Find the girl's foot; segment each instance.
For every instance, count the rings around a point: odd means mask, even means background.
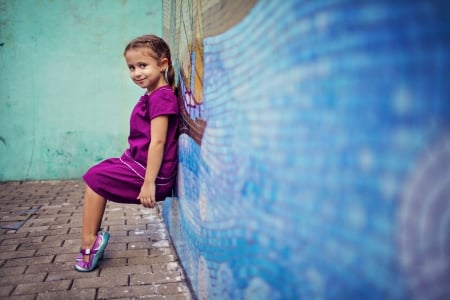
[[[100,258],[101,258],[110,238],[110,234],[108,232],[100,231],[99,232],[91,249],[81,249],[80,254],[76,259],[75,270],[82,272],[89,272],[95,269]],[[84,261],[83,258],[84,255],[88,255],[89,257],[88,261]]]
[[[80,250],[80,252],[77,256],[76,258],[76,262],[84,260],[83,255],[81,252]],[[103,234],[103,232],[101,228],[99,232],[98,230],[98,234]],[[104,259],[103,258],[103,251],[102,254],[99,259],[100,260]]]

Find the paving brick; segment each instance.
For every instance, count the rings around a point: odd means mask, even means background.
[[[21,266],[38,264],[49,263],[53,260],[54,257],[55,256],[52,255],[48,256],[32,257],[26,258],[10,259],[5,262],[4,267],[8,267]]]
[[[34,235],[38,235],[44,232],[48,231],[49,226],[40,226],[32,227],[24,226],[18,229],[19,234],[20,233],[23,232],[30,233],[34,233]]]
[[[149,256],[151,257],[156,256],[167,255],[171,255],[175,256],[175,250],[174,250],[170,247],[162,247],[160,248],[154,248],[150,249],[150,253]],[[163,241],[168,243],[170,241]],[[155,243],[157,243],[156,241]]]
[[[61,213],[64,208],[63,206],[59,206],[57,207],[49,208],[41,207],[39,211],[41,215],[45,215],[50,217],[51,215],[53,218],[53,222],[56,222],[56,217]],[[51,226],[51,223],[50,224]]]
[[[107,247],[107,250],[110,251],[126,251],[127,249],[127,244],[123,243],[109,243]]]
[[[7,245],[23,243],[29,242],[30,243],[36,242],[40,242],[44,239],[43,238],[42,236],[32,237],[28,237],[28,233],[15,233],[11,234],[3,234],[1,237],[1,241],[0,245]]]
[[[0,246],[0,253],[3,252],[13,251],[18,250],[16,249],[20,246],[17,244],[12,244],[10,245]]]
[[[35,243],[20,243],[18,250],[36,250],[50,248],[57,248],[62,246],[60,245],[64,242],[61,240],[57,240],[49,242],[41,243],[43,242]]]
[[[27,267],[28,266],[17,266],[19,267],[0,268],[0,277],[12,275],[23,274],[25,271]]]
[[[164,229],[166,229],[164,224],[162,223],[158,223],[154,224],[147,224],[147,231],[148,229],[151,233],[160,231],[165,232],[166,230]]]
[[[130,277],[130,285],[156,284],[157,283],[169,283],[180,282],[184,281],[184,277],[181,271],[168,271],[166,272],[161,272],[141,274],[132,274]]]
[[[65,209],[64,211],[60,212],[59,212],[55,218],[55,223],[60,224],[68,224],[73,222],[78,221],[78,224],[81,225],[81,220],[76,214],[74,217],[74,212],[76,212],[76,211]]]
[[[127,235],[131,237],[132,236],[142,236],[149,237],[152,232],[148,230],[144,230],[138,229],[136,230],[130,230],[126,232],[126,236]]]
[[[106,270],[112,267],[121,267],[126,266],[128,265],[127,260],[127,258],[114,258],[110,259],[103,259],[101,262],[101,264],[102,270]]]
[[[77,226],[73,226],[71,223],[70,226],[68,229],[68,233],[71,234],[76,234],[80,235],[81,233],[82,226],[81,225]]]
[[[138,225],[134,224],[130,224],[126,225],[111,225],[110,224],[109,229],[111,232],[118,231],[141,231],[146,230],[146,224],[142,224]]]
[[[156,241],[164,239],[168,239],[168,234],[165,232],[152,232],[150,235],[150,240],[152,241]]]
[[[129,280],[129,276],[125,274],[113,274],[115,275],[90,278],[82,277],[75,279],[72,288],[77,288],[81,289],[90,288],[111,287],[124,286],[128,286]]]
[[[180,296],[185,293],[190,293],[187,284],[184,282],[178,282],[176,283],[156,284],[157,290],[155,291],[159,294],[164,295],[178,295]]]
[[[128,258],[137,257],[144,257],[148,255],[148,250],[146,249],[141,249],[120,251],[111,251],[107,248],[104,253],[104,258],[117,258],[124,257]]]
[[[62,271],[63,270],[57,270],[49,273],[45,281],[53,281],[64,280],[68,279],[68,280],[81,278],[85,278],[92,279],[96,277],[98,277],[99,271],[98,269],[95,270],[91,272],[79,272],[75,270],[74,271],[74,266],[75,262],[74,262],[71,269]]]
[[[182,268],[179,262],[177,260],[176,262],[172,262],[160,264],[153,264],[152,267],[153,272],[160,272],[171,271],[175,271],[182,270]]]
[[[129,286],[117,287],[99,288],[98,290],[97,299],[102,299],[123,298],[130,299],[135,298],[148,297],[157,293],[157,288],[153,285],[147,285],[143,286],[139,286],[131,287]]]
[[[11,285],[21,283],[26,283],[43,282],[47,274],[48,273],[39,273],[37,274],[29,274],[23,275],[25,274],[13,275],[9,275],[0,277],[0,286],[7,285]]]
[[[29,294],[31,295],[24,295],[14,296],[10,296],[6,299],[11,300],[33,300],[35,299],[35,295]]]
[[[61,255],[68,255],[74,257],[78,254],[79,250],[78,249],[80,248],[70,247],[72,248],[66,247],[56,247],[52,248],[46,248],[38,249],[38,251],[36,253],[37,256],[44,255],[50,255],[54,254],[58,256]]]
[[[0,215],[0,222],[5,224],[8,223],[19,221],[23,221],[28,220],[30,216],[28,215],[22,215],[20,210],[16,211],[6,211]]]
[[[154,250],[160,250],[158,249],[165,250],[172,250],[168,247],[170,247],[170,243],[169,240],[161,240],[157,241],[153,241],[151,245],[155,248],[159,248]]]
[[[126,225],[127,221],[127,218],[114,219],[106,218],[105,218],[103,222],[103,226],[122,225]]]
[[[0,252],[0,259],[6,260],[12,258],[20,258],[33,257],[36,252],[36,250],[19,250],[21,251],[16,251]]]
[[[75,256],[74,253],[63,253],[65,254],[60,254],[56,255],[54,262],[61,263],[73,262],[75,258],[76,254]],[[79,251],[74,252],[78,254]]]
[[[113,207],[115,206],[110,204],[107,206],[107,210],[104,215],[106,220],[113,219],[123,219],[125,220],[126,215],[124,212],[124,208],[120,207]]]
[[[168,263],[171,262],[175,261],[177,258],[173,255],[166,255],[162,256],[158,256],[152,257],[145,256],[147,257],[139,257],[129,258],[128,260],[128,264],[131,265],[150,264]]]
[[[74,269],[74,259],[72,259],[72,261],[64,263],[49,263],[30,265],[27,268],[25,273],[27,274],[31,274],[45,272],[49,273],[50,272],[60,272]]]
[[[100,277],[104,277],[108,278],[113,276],[116,274],[124,274],[128,275],[137,274],[148,274],[152,273],[152,271],[151,266],[147,265],[143,264],[145,265],[127,266],[122,266],[107,268],[102,269],[100,275]]]
[[[145,249],[149,249],[151,247],[151,243],[148,241],[137,241],[135,242],[131,242],[126,245],[128,250]]]
[[[27,227],[47,226],[49,226],[55,223],[55,218],[53,217],[46,217],[48,218],[41,217],[40,215],[35,218],[30,218],[27,222]]]
[[[131,224],[132,224],[144,226],[147,228],[147,225],[152,224],[157,224],[161,222],[161,220],[157,217],[153,215],[152,216],[148,216],[138,219],[134,219],[130,221],[128,221],[130,225]]]
[[[96,295],[96,290],[95,288],[91,288],[89,289],[71,289],[70,291],[66,291],[48,292],[39,293],[36,299],[39,300],[59,300],[63,299],[78,300],[95,299]]]
[[[49,226],[49,230],[52,231],[60,230],[65,232],[63,233],[69,233],[70,231],[74,226],[74,225],[66,223],[60,224],[62,223],[57,223],[57,221],[56,220],[54,224]],[[80,225],[76,228],[81,227],[81,225]]]
[[[109,229],[109,226],[102,226],[103,230],[108,231],[111,235],[111,237],[126,237],[128,235],[127,231],[113,231]]]
[[[181,295],[177,295],[176,300],[189,300],[193,299],[193,298],[190,292],[185,292],[187,293],[182,293]]]
[[[126,244],[132,242],[138,242],[147,241],[149,240],[148,236],[141,235],[137,236],[138,235],[134,236],[119,235],[119,236],[112,233],[111,232],[111,237],[109,242],[110,244],[117,243],[124,243]]]
[[[71,282],[71,280],[62,280],[60,281],[54,281],[46,282],[32,283],[18,284],[16,288],[13,292],[13,295],[34,294],[39,293],[43,293],[47,291],[59,291],[68,290],[70,286]]]
[[[0,289],[0,297],[4,297],[9,296],[15,287],[15,285],[4,286],[2,285]]]
[[[59,240],[58,241],[69,239],[75,239],[80,238],[80,234],[78,233],[74,234],[67,234],[49,235],[45,235],[44,240],[44,242]]]
[[[81,242],[81,235],[79,238],[75,239],[67,239],[61,240],[59,241],[63,243],[62,244],[61,248],[65,249],[63,250],[71,253],[77,253],[79,250]]]
[[[58,229],[50,230],[49,226],[37,226],[39,227],[35,227],[23,228],[23,231],[28,230],[28,232],[30,232],[29,236],[33,236],[44,235],[48,237],[49,236],[56,236],[65,235],[68,233],[68,229],[66,228],[62,228]]]

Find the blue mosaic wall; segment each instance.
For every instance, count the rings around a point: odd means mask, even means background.
[[[202,38],[203,56],[203,96],[201,104],[189,108],[189,87],[193,87],[181,73],[182,102],[193,121],[201,116],[205,126],[201,140],[185,133],[181,135],[178,198],[164,202],[164,215],[172,238],[196,294],[203,299],[450,299],[450,1],[291,1],[256,1],[243,19],[221,33]],[[176,53],[180,42],[179,29],[184,21],[173,21],[181,9],[176,1],[166,1],[165,33]],[[199,56],[199,51],[191,50],[191,64]],[[186,1],[190,8],[198,6],[199,1]],[[183,70],[183,57],[179,54],[178,69]],[[213,1],[201,1],[202,8]]]

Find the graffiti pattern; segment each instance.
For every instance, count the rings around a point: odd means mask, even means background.
[[[450,296],[450,81],[450,5],[445,1],[293,1],[249,1],[243,10],[223,3],[235,1],[165,0],[164,34],[176,54],[179,82],[185,96],[179,102],[187,111],[185,118],[197,123],[201,119],[201,132],[192,124],[181,134],[178,197],[164,202],[164,215],[172,238],[195,293],[201,299],[444,299]],[[227,23],[227,16],[239,15]]]

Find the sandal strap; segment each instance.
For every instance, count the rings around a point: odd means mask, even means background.
[[[88,255],[95,254],[99,251],[98,250],[88,249],[80,249],[80,253],[83,255]]]
[[[96,254],[98,251],[98,249],[94,249],[95,247],[99,247],[100,245],[103,241],[103,234],[105,234],[101,231],[99,231],[97,235],[95,242],[94,240],[94,245],[91,247],[93,248],[83,249],[80,248],[80,253],[83,255],[87,255]],[[101,238],[101,242],[99,242],[99,238]]]

